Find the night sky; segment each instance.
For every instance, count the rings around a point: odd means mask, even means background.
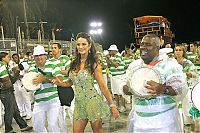
[[[83,31],[88,32],[90,27],[89,28],[89,23],[94,20],[102,21],[103,25],[103,33],[101,36],[97,36],[93,37],[94,40],[101,43],[104,49],[108,49],[111,44],[115,44],[119,47],[120,51],[124,49],[125,45],[128,45],[132,42],[134,42],[134,38],[132,34],[133,18],[148,15],[157,15],[166,17],[171,23],[172,31],[175,35],[174,42],[181,42],[200,41],[200,0],[47,0],[45,7],[42,11],[40,16],[43,21],[47,21],[49,25],[51,23],[56,23],[56,28],[61,28],[68,34],[72,33],[75,35],[79,32]],[[41,3],[42,0],[27,0],[28,4],[28,9],[32,8],[30,2],[34,3],[35,2]]]
[[[131,31],[131,27],[133,27],[133,23],[132,18],[138,17],[146,15],[160,15],[166,17],[170,21],[172,26],[172,30],[175,35],[174,42],[188,42],[193,41],[200,40],[200,6],[200,0],[180,0],[119,0],[70,0],[72,1],[64,0],[54,0],[50,0],[49,6],[53,6],[56,8],[60,8],[65,21],[62,26],[66,29],[70,29],[75,34],[81,31],[89,31],[89,23],[94,20],[99,20],[103,22],[103,31],[102,37],[95,37],[94,40],[99,41],[103,43],[103,48],[107,49],[110,44],[117,44],[121,51],[125,45],[135,42]]]

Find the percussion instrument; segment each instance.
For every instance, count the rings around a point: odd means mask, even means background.
[[[200,94],[200,82],[198,82],[193,88],[191,91],[191,100],[193,104],[193,106],[195,106],[199,111],[200,109],[200,102],[199,98]]]
[[[145,89],[145,85],[147,85],[147,83],[146,82],[151,80],[157,82],[157,83],[161,83],[160,77],[160,73],[156,70],[152,68],[148,67],[141,67],[133,71],[132,75],[131,76],[131,83],[130,81],[131,88],[134,93],[135,94],[140,97],[145,98],[150,98],[153,96],[146,91],[148,91],[146,87]]]
[[[23,78],[21,80],[24,87],[29,91],[34,91],[40,88],[41,83],[39,84],[33,84],[32,80],[39,74],[35,72],[30,72],[25,74],[24,74]]]

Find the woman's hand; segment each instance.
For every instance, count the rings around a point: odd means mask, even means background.
[[[119,111],[117,110],[116,106],[112,106],[114,107],[111,107],[112,116],[116,119],[120,117]]]
[[[50,80],[53,84],[55,84],[59,86],[65,87],[69,87],[73,85],[73,81],[72,83],[71,79],[67,79],[67,81],[64,81],[58,77],[56,77]]]
[[[62,85],[62,81],[57,77],[56,77],[52,79],[51,78],[51,82],[54,84],[59,85],[57,86],[62,86],[61,83]]]

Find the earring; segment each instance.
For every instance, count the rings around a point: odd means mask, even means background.
[[[91,50],[89,50],[89,53],[91,53]]]

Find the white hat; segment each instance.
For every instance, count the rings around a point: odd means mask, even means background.
[[[44,47],[40,45],[39,45],[35,47],[33,52],[33,56],[40,55],[47,54],[45,51]]]
[[[118,49],[116,45],[110,45],[109,49],[107,50],[112,51],[118,51]]]

